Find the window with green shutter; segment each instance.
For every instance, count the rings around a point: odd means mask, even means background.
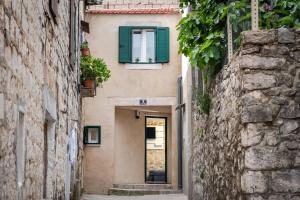
[[[119,29],[119,62],[122,63],[148,64],[155,63],[169,63],[169,28],[165,27],[150,27],[120,26]]]

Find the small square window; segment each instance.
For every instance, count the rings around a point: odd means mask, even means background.
[[[101,127],[99,126],[85,126],[84,129],[84,144],[100,144],[101,142]]]

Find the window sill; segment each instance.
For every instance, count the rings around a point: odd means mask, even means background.
[[[153,63],[149,64],[151,63],[147,64],[148,63],[139,64],[131,63],[133,64],[127,63],[129,64],[125,64],[125,69],[134,70],[157,70],[162,69],[162,64],[160,63]]]
[[[100,147],[102,145],[100,144],[95,144],[89,143],[91,144],[84,144],[84,146],[91,147]]]

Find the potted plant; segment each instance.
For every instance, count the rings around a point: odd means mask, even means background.
[[[81,80],[84,86],[88,88],[93,88],[95,84],[97,86],[107,80],[110,76],[110,71],[107,66],[103,59],[100,58],[96,58],[92,56],[81,56]]]
[[[82,56],[89,56],[90,55],[90,51],[88,46],[88,42],[86,41],[84,42],[80,45],[80,47]]]

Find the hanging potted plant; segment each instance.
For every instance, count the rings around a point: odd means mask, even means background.
[[[80,47],[82,56],[89,56],[90,55],[90,51],[88,46],[88,42],[86,41],[84,42],[80,45]]]
[[[92,88],[95,86],[97,86],[107,80],[110,76],[110,71],[107,66],[103,59],[92,57],[94,56],[81,56],[81,80],[83,85],[87,88]]]

